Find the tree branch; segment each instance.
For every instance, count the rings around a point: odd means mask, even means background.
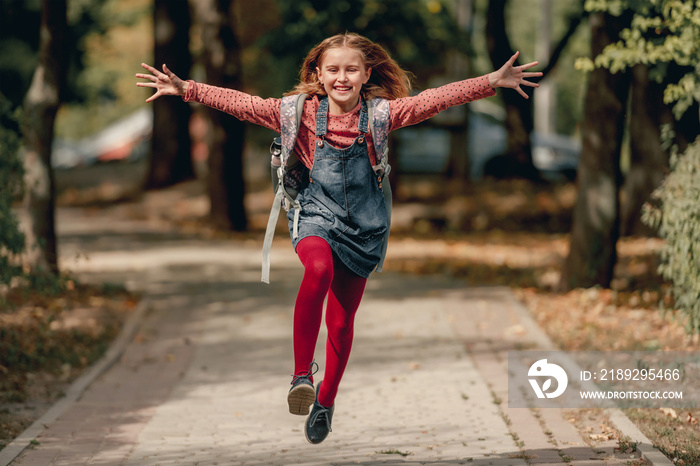
[[[573,15],[569,18],[569,25],[567,30],[559,41],[549,57],[547,64],[542,71],[542,77],[532,80],[538,82],[544,79],[550,71],[552,71],[556,65],[563,51],[583,20],[588,17],[589,13],[583,9],[579,14]]]

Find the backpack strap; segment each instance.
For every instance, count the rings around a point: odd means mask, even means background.
[[[372,137],[377,165],[373,167],[375,172],[380,179],[380,183],[384,196],[387,213],[387,229],[383,239],[382,251],[380,260],[376,268],[377,273],[382,271],[387,249],[391,222],[392,206],[392,193],[388,175],[391,171],[391,167],[388,162],[388,136],[390,125],[390,107],[388,99],[376,98],[368,101],[368,114],[370,125],[370,130]]]
[[[282,97],[280,105],[280,129],[281,133],[279,154],[272,153],[271,163],[275,195],[267,225],[263,245],[262,282],[269,284],[271,247],[280,211],[282,207],[294,209],[293,237],[298,237],[298,223],[301,207],[296,198],[288,193],[284,186],[284,177],[289,159],[293,152],[300,126],[305,101],[308,96],[303,94]]]
[[[375,167],[375,171],[380,167],[385,168],[388,164],[388,136],[390,125],[390,108],[388,99],[376,98],[368,101],[368,109],[370,125],[370,129],[372,136],[375,149],[375,153],[377,164]]]
[[[297,137],[301,124],[301,117],[303,113],[304,103],[308,96],[307,94],[294,95],[286,96],[281,99],[280,110],[281,142],[281,158],[282,166],[286,166],[290,156],[293,152]]]

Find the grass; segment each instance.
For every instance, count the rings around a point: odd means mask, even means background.
[[[624,453],[632,453],[637,452],[638,442],[632,441],[629,437],[624,437],[618,439],[618,450]]]
[[[386,450],[378,451],[377,454],[392,455],[398,455],[404,457],[406,457],[411,455],[414,453],[408,451],[404,452],[394,449],[392,450]]]
[[[700,430],[698,421],[688,412],[677,413],[673,410],[643,409],[627,409],[623,411],[653,443],[655,447],[661,451],[677,465],[700,465]]]

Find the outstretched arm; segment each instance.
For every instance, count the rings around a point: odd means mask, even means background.
[[[164,63],[161,71],[143,62],[141,66],[151,73],[138,73],[135,77],[148,80],[147,82],[137,82],[137,86],[154,88],[156,92],[145,101],[151,102],[162,96],[169,95],[182,97],[186,101],[197,102],[232,115],[240,120],[248,121],[271,129],[280,133],[280,99],[265,99],[232,89],[208,85],[191,81],[184,81],[171,72]]]
[[[147,64],[143,63],[140,65],[152,74],[137,73],[135,77],[149,80],[151,82],[137,82],[136,85],[140,87],[150,87],[156,89],[156,93],[147,99],[146,102],[151,102],[163,95],[168,95],[185,96],[189,83],[182,80],[168,69],[163,63],[163,72],[158,71],[157,69]]]
[[[538,65],[538,61],[519,66],[512,66],[519,55],[517,51],[500,69],[489,74],[489,83],[492,88],[503,87],[515,89],[521,96],[527,99],[528,95],[521,89],[521,85],[532,87],[539,87],[539,84],[526,80],[528,78],[543,76],[541,72],[523,72],[534,66]]]
[[[464,104],[479,99],[495,95],[495,89],[499,87],[505,87],[514,89],[527,100],[528,96],[520,86],[539,87],[539,84],[526,80],[530,78],[542,76],[542,72],[526,72],[524,71],[539,64],[535,61],[522,66],[512,66],[520,53],[515,53],[500,69],[489,74],[474,78],[455,82],[433,89],[428,89],[415,96],[402,98],[390,101],[391,111],[391,131],[426,120],[449,107]]]

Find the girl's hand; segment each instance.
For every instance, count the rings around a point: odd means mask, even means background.
[[[157,69],[142,62],[141,66],[152,74],[144,74],[140,73],[136,74],[137,78],[147,79],[152,82],[137,82],[136,85],[140,87],[150,87],[156,89],[156,93],[146,100],[146,102],[151,102],[163,95],[171,95],[184,96],[190,83],[182,80],[169,70],[165,64],[163,64],[163,72],[158,71]]]
[[[524,85],[532,87],[539,87],[539,84],[528,81],[524,78],[529,78],[542,76],[542,72],[523,72],[534,66],[538,65],[538,61],[519,66],[512,66],[519,55],[517,51],[500,69],[489,74],[489,83],[492,88],[501,87],[513,88],[524,98],[529,98],[527,94],[519,86]]]

